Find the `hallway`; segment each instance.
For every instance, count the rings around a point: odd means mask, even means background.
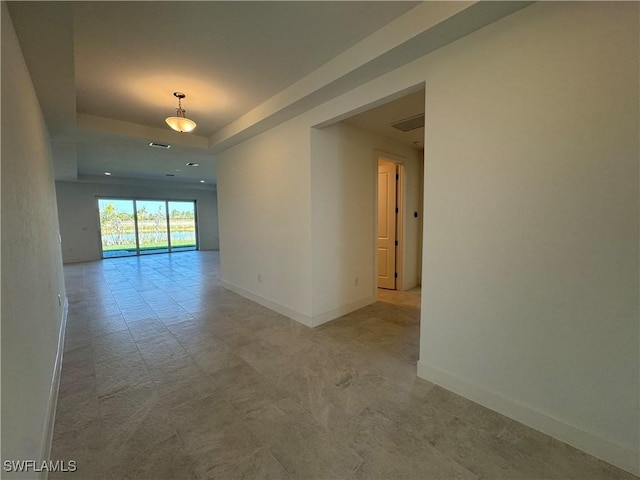
[[[411,479],[629,479],[636,478],[573,448],[416,377],[419,340],[419,291],[380,293],[380,301],[312,330],[220,287],[218,252],[195,252],[122,258],[64,266],[70,305],[51,459],[77,461],[78,472],[50,474],[51,479],[207,479],[211,478],[336,479],[406,478]]]

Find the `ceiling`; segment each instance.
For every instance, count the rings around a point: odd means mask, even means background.
[[[445,45],[531,3],[520,2],[288,1],[136,1],[41,2],[9,1],[8,6],[51,138],[56,180],[75,181],[159,180],[202,188],[216,187],[215,154]],[[408,98],[379,99],[371,112],[365,106],[339,119],[412,145],[424,136],[423,129],[402,134],[389,126],[393,122],[424,112],[424,94],[412,86]],[[198,126],[191,134],[174,132],[163,121],[176,113],[175,90],[187,94],[182,106]],[[168,143],[172,148],[164,151],[149,147],[150,142]],[[198,163],[199,167],[186,167],[188,162]]]
[[[285,88],[415,5],[407,2],[204,2],[78,2],[73,4],[75,45],[75,77],[78,112],[161,128],[165,128],[164,119],[176,106],[173,91],[183,91],[187,96],[182,105],[198,124],[198,134],[207,137]]]
[[[60,179],[111,174],[110,178],[129,177],[215,184],[215,157],[207,147],[209,137],[405,12],[416,6],[418,2],[305,2],[165,2],[92,2],[9,2],[9,8],[54,144],[54,160],[59,164],[55,174]],[[165,118],[174,114],[177,103],[173,91],[186,93],[182,106],[198,125],[192,134],[173,134],[164,123]],[[173,145],[168,151],[149,148],[151,140]],[[132,137],[122,122],[133,124],[129,129],[142,132]],[[200,167],[188,168],[186,162],[198,162]],[[188,142],[183,139],[187,135],[197,137]]]
[[[392,127],[392,123],[425,113],[425,90],[422,89],[417,92],[406,95],[398,99],[384,104],[348,118],[344,121],[361,129],[370,131],[391,139],[411,147],[419,149],[423,148],[424,136],[424,127],[418,128],[405,132]]]

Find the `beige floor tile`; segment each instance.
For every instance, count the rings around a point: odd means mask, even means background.
[[[156,442],[161,441],[174,435],[175,431],[169,422],[167,413],[160,401],[158,394],[153,384],[128,387],[118,392],[100,398],[101,436],[101,445],[105,452],[110,452],[109,456],[115,459],[130,450],[144,450]]]
[[[60,382],[60,388],[64,388],[66,385],[75,383],[87,378],[95,376],[95,369],[94,352],[91,344],[83,347],[63,352],[63,363]]]
[[[123,355],[113,358],[109,358],[101,362],[97,362],[95,367],[96,375],[96,387],[98,396],[100,397],[118,392],[128,387],[132,387],[140,385],[148,385],[152,383],[146,367],[138,351],[128,354]]]
[[[243,364],[243,360],[234,353],[232,349],[223,343],[214,341],[210,344],[203,346],[201,345],[197,347],[187,345],[186,349],[200,369],[207,374],[215,373],[221,370],[234,367]]]
[[[169,415],[170,420],[178,432],[189,452],[193,453],[207,448],[211,443],[219,439],[221,429],[225,424],[234,423],[240,416],[227,400],[224,392],[217,392],[208,396],[186,402],[170,410]]]
[[[254,479],[271,480],[289,480],[292,478],[282,466],[266,448],[260,448],[245,455],[240,455],[234,460],[222,462],[205,462],[200,472],[200,478],[250,480]]]
[[[100,414],[99,403],[95,387],[95,379],[94,385],[86,389],[59,396],[57,407],[54,430],[54,438],[58,438],[66,434],[76,432],[93,422],[100,420]]]
[[[87,324],[87,327],[93,337],[96,337],[112,333],[129,330],[123,316],[119,313],[106,316],[102,316],[91,319]]]
[[[139,342],[148,340],[152,337],[155,337],[159,335],[164,335],[170,333],[164,323],[157,319],[146,319],[141,321],[129,322],[128,324],[128,328],[135,342]]]
[[[190,450],[190,455],[198,478],[225,478],[217,476],[226,471],[238,472],[238,466],[243,466],[260,448],[260,443],[253,435],[240,421],[236,421],[220,424],[208,431],[206,437],[206,442],[202,442],[198,448]],[[273,469],[275,465],[267,465]]]
[[[517,449],[530,455],[535,458],[542,458],[554,468],[565,478],[569,480],[597,479],[628,480],[638,479],[636,477],[577,449],[514,421],[510,421],[511,423],[498,435],[500,439],[510,443]]]
[[[176,363],[181,362],[186,365],[192,362],[192,359],[183,347],[171,333],[168,331],[152,337],[148,337],[137,342],[137,348],[148,368],[152,368],[160,366],[165,363]]]
[[[482,478],[486,478],[510,480],[535,480],[542,479],[549,480],[566,478],[565,474],[548,463],[546,458],[536,457],[495,436],[459,419],[454,419],[449,425],[447,429],[438,439],[434,446],[438,451],[455,461]]]
[[[197,480],[192,459],[187,453],[177,435],[174,435],[161,441],[153,443],[148,449],[138,450],[128,450],[122,453],[115,462],[107,463],[104,467],[105,478],[129,480]]]
[[[127,330],[102,335],[94,338],[93,343],[95,358],[97,363],[124,355],[137,352],[137,347],[128,329]]]
[[[48,475],[50,479],[60,479],[79,478],[96,480],[104,478],[103,473],[102,461],[103,459],[100,447],[100,420],[96,419],[88,424],[83,425],[75,430],[69,430],[60,434],[54,434],[50,456],[53,461],[59,460],[65,462],[74,461],[77,468],[76,472],[70,473],[59,472]]]
[[[420,289],[398,292],[379,290],[377,302],[313,330],[221,287],[218,252],[186,252],[178,254],[123,258],[65,266],[66,286],[70,304],[51,458],[78,462],[76,474],[51,474],[49,479],[128,479],[355,479],[468,480],[481,479],[536,480],[630,480],[634,477],[610,465],[417,377],[416,364],[419,349]]]
[[[239,346],[235,347],[236,354],[256,370],[264,375],[272,376],[275,378],[279,377],[288,367],[288,358],[282,348],[262,339],[257,339]]]
[[[309,413],[293,400],[285,399],[262,409],[254,411],[243,420],[251,431],[264,443],[278,461],[293,478],[343,478],[354,475],[362,463],[362,459],[355,451],[318,425]]]
[[[74,332],[73,330],[68,331],[65,335],[64,346],[64,352],[68,352],[72,350],[76,350],[80,348],[91,347],[93,339],[93,335],[86,325],[82,325],[82,329],[76,328]]]

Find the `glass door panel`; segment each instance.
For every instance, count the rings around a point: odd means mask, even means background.
[[[169,217],[169,226],[171,245],[171,251],[195,250],[197,247],[197,243],[195,209],[195,202],[191,201],[168,201]]]
[[[102,250],[104,258],[136,255],[137,251],[136,236],[136,228],[134,212],[134,200],[112,199],[98,199]]]
[[[167,223],[166,201],[140,200],[135,200],[136,208],[138,231],[139,254],[164,253],[169,251]]]

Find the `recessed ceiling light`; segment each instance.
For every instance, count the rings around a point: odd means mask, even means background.
[[[151,147],[164,149],[168,149],[172,147],[171,146],[170,144],[165,144],[154,142],[150,142],[149,145]]]
[[[200,180],[200,183],[205,183],[205,181],[204,180]]]
[[[199,163],[189,162],[185,164],[187,165],[185,166],[198,167],[200,164]]]
[[[111,173],[109,172],[105,172],[104,175],[109,176],[111,176]]]

